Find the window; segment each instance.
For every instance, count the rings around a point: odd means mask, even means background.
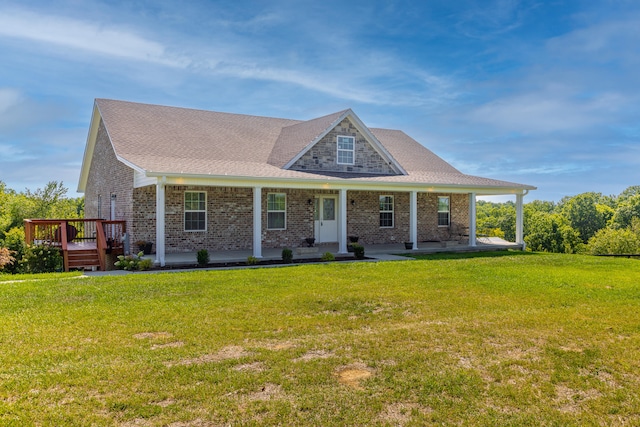
[[[354,156],[355,138],[350,136],[337,136],[337,164],[343,164],[354,165]]]
[[[380,227],[385,228],[392,228],[394,225],[394,207],[393,196],[380,196],[379,200],[380,204]]]
[[[185,231],[206,231],[206,192],[184,192],[184,227]]]
[[[267,198],[267,229],[286,229],[286,194],[282,193],[268,193]]]
[[[438,197],[438,226],[450,226],[450,200],[448,196],[443,197]]]

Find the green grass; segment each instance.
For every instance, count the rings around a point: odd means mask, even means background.
[[[54,425],[204,426],[213,425],[450,425],[527,426],[640,425],[640,261],[579,256],[507,253],[500,256],[467,256],[380,263],[336,263],[260,269],[151,274],[88,278],[49,276],[43,279],[0,283],[0,426]]]

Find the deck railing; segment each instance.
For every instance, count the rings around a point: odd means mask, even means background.
[[[106,253],[124,251],[124,241],[126,233],[126,221],[110,221],[99,219],[27,219],[24,221],[25,227],[25,240],[27,244],[46,244],[58,247],[62,250],[64,261],[65,272],[69,270],[68,252],[70,243],[80,244],[87,242],[95,242],[101,269],[104,270],[106,266]]]

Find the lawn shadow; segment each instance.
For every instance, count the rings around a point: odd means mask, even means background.
[[[538,253],[512,250],[499,250],[497,251],[460,252],[446,252],[430,254],[413,254],[405,253],[399,255],[420,260],[441,260],[458,259],[481,258],[492,258],[508,256],[526,256],[539,255]]]

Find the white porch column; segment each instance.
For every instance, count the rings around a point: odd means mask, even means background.
[[[517,194],[516,197],[516,244],[524,244],[523,235],[523,200],[524,194]]]
[[[262,187],[254,187],[253,190],[253,256],[257,258],[262,258],[262,201]]]
[[[410,241],[414,243],[412,249],[414,250],[418,249],[418,243],[417,220],[417,191],[411,191],[410,196]]]
[[[469,246],[475,247],[477,243],[476,240],[476,222],[477,218],[476,217],[476,193],[470,193],[469,196]]]
[[[156,258],[155,263],[163,267],[165,266],[165,188],[166,178],[162,176],[162,179],[158,179],[156,186]]]
[[[339,211],[338,234],[338,254],[344,254],[348,253],[347,248],[347,189],[339,189]]]

